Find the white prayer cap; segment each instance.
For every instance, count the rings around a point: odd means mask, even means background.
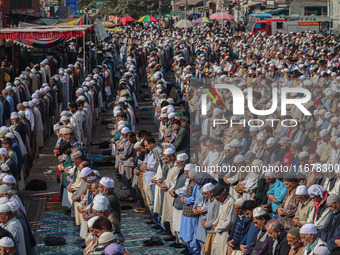
[[[125,128],[122,128],[121,132],[122,134],[126,134],[130,132],[130,129],[127,127],[123,127]]]
[[[286,136],[285,136],[280,139],[280,143],[290,143],[291,141],[291,139]]]
[[[329,131],[326,129],[324,129],[319,132],[320,137],[326,137],[324,136],[328,135]]]
[[[176,160],[180,161],[184,161],[188,160],[188,155],[185,153],[181,153],[177,155]]]
[[[252,165],[255,166],[259,167],[260,166],[263,164],[262,160],[256,159],[252,161]]]
[[[61,116],[70,116],[70,112],[68,111],[62,111],[60,115]]]
[[[16,182],[15,178],[11,175],[7,174],[2,180],[4,183],[9,184],[16,184]]]
[[[104,211],[108,210],[108,206],[109,202],[107,198],[106,197],[101,195],[96,195],[98,196],[95,196],[93,203],[93,209],[99,211]]]
[[[259,131],[259,128],[257,127],[250,127],[249,130],[251,132],[255,132]]]
[[[269,171],[266,171],[265,173],[265,177],[272,178],[270,179],[274,178],[274,176],[273,172]]]
[[[35,93],[33,93],[31,97],[34,98],[39,98],[39,95]]]
[[[80,88],[76,90],[76,93],[83,94],[84,93],[84,89],[82,88]]]
[[[331,118],[332,117],[332,113],[330,112],[326,112],[325,115],[326,120],[327,118]]]
[[[81,170],[80,175],[80,177],[83,178],[87,177],[87,176],[93,172],[91,168],[87,167],[85,167]]]
[[[316,247],[313,251],[313,254],[318,255],[328,255],[330,254],[330,250],[325,246],[320,246]]]
[[[243,204],[245,200],[243,198],[239,198],[234,202],[234,206],[235,205],[242,207]]]
[[[124,124],[118,126],[118,131],[122,130],[125,126],[126,128],[126,125]]]
[[[314,110],[313,113],[313,115],[318,115],[319,113],[319,111],[318,110]]]
[[[29,106],[31,109],[34,105],[35,104],[31,101],[29,101]]]
[[[1,170],[4,172],[8,172],[10,169],[6,163],[2,163],[1,166]]]
[[[116,117],[122,112],[120,110],[116,110],[115,112],[114,110],[114,117]]]
[[[35,104],[39,104],[39,100],[35,98],[33,100],[32,98],[32,102],[35,106]]]
[[[4,213],[11,212],[11,209],[7,203],[5,204],[1,204],[0,207],[0,213]]]
[[[211,183],[206,183],[203,187],[203,192],[208,192],[214,189],[215,186]]]
[[[71,155],[71,158],[74,159],[79,158],[84,154],[79,150],[74,151]]]
[[[0,240],[0,246],[6,248],[10,248],[15,247],[14,241],[11,238],[7,237],[2,237]]]
[[[333,204],[340,201],[340,197],[336,194],[330,194],[327,199],[326,202],[328,204]]]
[[[60,119],[60,121],[64,122],[65,121],[70,119],[70,118],[66,116],[62,116]]]
[[[277,145],[277,141],[274,137],[270,137],[266,142],[266,144],[269,148],[275,145],[276,143]]]
[[[5,138],[9,138],[14,139],[15,137],[13,133],[9,132],[5,135]]]
[[[5,204],[10,201],[7,197],[1,197],[0,200],[0,204]]]
[[[195,164],[190,163],[188,164],[184,167],[184,170],[188,171],[192,171],[196,169],[196,168]]]
[[[309,153],[306,151],[301,151],[298,156],[298,158],[305,158],[309,157]]]
[[[340,145],[340,138],[337,138],[336,143],[337,146]]]
[[[264,215],[267,214],[262,207],[256,207],[253,212],[253,217],[254,217],[256,218]]]
[[[114,188],[114,180],[110,178],[106,177],[102,177],[104,178],[101,178],[100,183],[101,184],[105,187],[108,188]]]
[[[308,195],[308,191],[306,186],[304,185],[299,185],[296,190],[296,193],[294,194],[299,195]]]
[[[330,140],[330,142],[336,142],[337,138],[336,136],[332,136]]]
[[[64,70],[60,69],[59,72],[59,74],[64,74]]]
[[[0,148],[0,155],[8,155],[8,153],[7,149],[3,148]]]
[[[24,101],[23,104],[26,108],[27,107],[29,106],[29,103],[26,101]]]
[[[123,125],[125,125],[125,121],[123,120],[119,121],[117,124],[118,126]]]
[[[236,147],[241,147],[242,146],[240,141],[236,139],[233,139],[229,144],[229,146]]]
[[[308,193],[311,198],[315,197],[316,196],[321,196],[319,197],[323,198],[324,187],[320,185],[314,184],[315,185],[311,185],[308,189]]]
[[[88,227],[91,228],[92,228],[97,219],[99,219],[99,216],[95,216],[91,218],[88,220]]]
[[[134,149],[136,149],[140,148],[141,144],[141,142],[136,142],[134,145]]]
[[[321,109],[320,111],[319,109],[319,114],[323,115],[324,113],[325,115],[326,111],[325,109]]]
[[[98,239],[98,243],[100,244],[104,244],[109,242],[115,239],[115,235],[111,232],[105,232],[101,234]]]
[[[160,115],[160,118],[168,118],[168,115],[164,113]]]
[[[176,113],[174,112],[172,112],[168,114],[168,119],[174,118],[174,117]]]
[[[225,150],[230,150],[230,145],[229,144],[225,144],[224,149]]]
[[[199,171],[197,171],[195,165],[193,164],[191,165],[194,165],[189,168],[189,178],[197,178],[199,173]],[[188,170],[188,167],[187,169],[183,168],[185,169],[183,170]],[[184,166],[187,167],[187,166],[188,165]]]
[[[165,148],[164,155],[171,155],[175,154],[175,150],[174,150],[171,148],[167,148],[166,150]]]
[[[61,128],[60,124],[55,124],[53,127],[54,132],[55,131],[60,130],[60,126]]]
[[[7,202],[7,204],[11,209],[12,212],[15,212],[19,210],[19,206],[17,202],[13,201],[9,201],[11,202]]]
[[[315,226],[316,225],[310,224],[312,223],[307,223],[305,224],[301,227],[301,228],[299,232],[301,234],[317,234],[317,230]]]
[[[339,122],[339,118],[337,117],[332,117],[331,119],[331,123],[335,123]]]
[[[175,103],[174,102],[173,98],[168,98],[167,101],[169,104]]]
[[[240,163],[245,161],[244,156],[242,155],[237,155],[236,157],[235,155],[234,162],[235,163]]]
[[[16,112],[12,112],[11,115],[10,119],[15,119],[19,118],[18,113]]]

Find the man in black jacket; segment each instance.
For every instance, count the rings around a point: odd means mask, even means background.
[[[270,220],[266,226],[266,229],[269,237],[271,238],[269,242],[269,255],[288,255],[290,248],[288,244],[287,237],[286,238],[287,234],[284,230],[284,227],[282,223],[281,223],[277,220]]]

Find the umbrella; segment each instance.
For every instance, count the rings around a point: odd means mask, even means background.
[[[187,20],[182,20],[178,21],[175,25],[175,27],[180,28],[191,28],[193,27],[193,23],[191,21]]]
[[[210,18],[211,19],[215,20],[219,20],[234,21],[234,17],[232,15],[225,13],[221,12],[217,12],[217,13],[211,15]]]
[[[209,18],[205,17],[202,17],[198,19],[194,22],[197,23],[212,23],[212,22]]]
[[[194,16],[201,17],[201,15],[197,13],[191,13],[190,16],[193,17]]]
[[[144,16],[139,19],[138,18],[138,22],[157,22],[157,20],[152,16],[147,15],[145,16]]]
[[[129,16],[125,16],[127,17],[123,17],[120,21],[123,23],[124,22],[125,23],[126,22],[130,22],[135,21],[135,19]]]

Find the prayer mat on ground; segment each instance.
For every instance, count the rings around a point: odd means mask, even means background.
[[[64,214],[64,211],[45,211],[39,225],[38,230],[34,233],[37,241],[37,250],[40,255],[79,255],[83,254],[83,250],[80,246],[84,243],[80,240],[79,231],[79,227],[75,225],[74,220]],[[168,246],[173,242],[164,242],[164,246],[144,247],[142,242],[148,240],[153,236],[162,238],[166,236],[160,236],[157,232],[160,230],[153,229],[151,225],[146,224],[144,217],[125,217],[121,219],[121,230],[125,237],[124,245],[131,255],[136,255],[147,254],[151,255],[156,254],[164,254],[170,255],[179,254],[184,249],[177,249]],[[63,236],[66,240],[66,244],[52,247],[44,245],[44,239],[47,235],[54,236]]]

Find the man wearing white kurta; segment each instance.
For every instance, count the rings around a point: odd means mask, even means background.
[[[25,240],[23,227],[12,212],[10,206],[6,204],[1,204],[0,207],[0,221],[3,225],[3,228],[10,232],[14,238],[14,242],[16,246],[16,250],[18,255],[26,255]],[[8,186],[6,185],[0,185],[0,191],[3,187],[1,186]]]
[[[213,223],[212,228],[216,231],[216,235],[213,244],[211,254],[214,255],[227,254],[228,246],[226,240],[228,239],[229,233],[233,226],[236,220],[236,216],[234,212],[233,205],[235,201],[233,197],[221,186],[218,186],[213,189],[213,195],[216,200],[221,203],[219,209],[218,217]]]

